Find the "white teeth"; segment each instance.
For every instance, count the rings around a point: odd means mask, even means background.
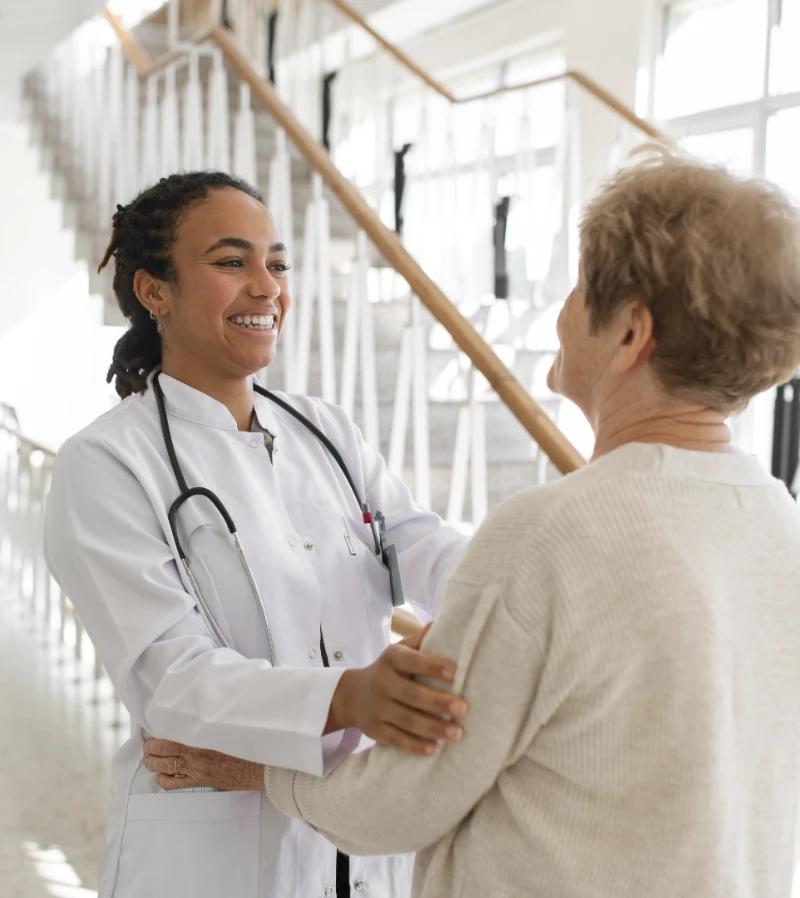
[[[234,316],[229,320],[236,325],[250,329],[273,329],[275,322],[275,315],[270,315],[252,316],[247,315],[243,316]]]

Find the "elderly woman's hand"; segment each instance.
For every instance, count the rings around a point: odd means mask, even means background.
[[[242,760],[215,751],[198,749],[166,740],[150,739],[144,743],[145,754],[143,763],[146,768],[158,774],[156,781],[165,791],[193,787],[214,787],[222,791],[264,791],[264,765]]]

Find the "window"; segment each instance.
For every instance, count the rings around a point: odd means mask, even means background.
[[[771,117],[767,126],[767,143],[765,171],[767,178],[774,181],[790,194],[796,202],[800,205],[800,166],[797,161],[800,157],[800,106],[779,111]]]
[[[764,85],[768,21],[768,0],[681,0],[668,4],[665,10],[664,31],[664,49],[657,68],[656,114],[659,119],[670,118],[757,99],[762,94]]]
[[[800,54],[798,50],[800,43],[800,0],[780,0],[778,20],[773,26],[771,35],[770,90],[774,95],[800,91]]]
[[[740,174],[749,175],[753,170],[755,133],[753,128],[739,128],[729,130],[691,135],[682,140],[682,146],[690,153],[708,161],[721,165]]]
[[[664,9],[662,50],[656,66],[654,113],[689,152],[739,173],[763,175],[783,188],[800,205],[800,63],[800,0],[662,0]],[[755,398],[747,412],[735,421],[737,442],[747,451],[755,452],[766,466],[770,467],[774,390]],[[800,898],[800,878],[796,887],[796,898]]]

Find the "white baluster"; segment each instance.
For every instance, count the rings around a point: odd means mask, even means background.
[[[318,296],[319,345],[321,376],[321,397],[327,401],[336,402],[335,335],[333,312],[332,277],[332,265],[330,239],[330,217],[328,200],[324,195],[322,177],[315,172],[312,176],[313,192],[316,209],[317,262],[318,266],[317,280]]]
[[[221,52],[215,52],[213,67],[210,79],[209,96],[209,105],[207,123],[207,149],[208,155],[207,168],[228,172],[230,168],[230,152],[227,74],[225,69]]]
[[[96,109],[98,113],[96,117],[98,146],[98,191],[97,198],[98,226],[106,227],[111,205],[111,170],[113,149],[112,143],[111,119],[107,114],[108,104],[117,99],[110,90],[111,84],[105,84],[105,74],[110,67],[110,63],[99,67],[104,85],[100,90],[105,92],[106,96],[100,98]]]
[[[355,404],[356,382],[358,370],[358,353],[361,319],[361,307],[363,300],[361,293],[360,271],[356,259],[354,259],[350,280],[350,287],[347,303],[344,332],[344,339],[342,355],[342,376],[341,391],[339,403],[349,418],[353,417]]]
[[[303,246],[303,266],[297,314],[298,320],[295,367],[291,392],[306,393],[308,389],[314,296],[317,270],[316,259],[317,238],[316,205],[313,200],[307,204]]]
[[[94,52],[93,57],[93,65],[88,76],[89,80],[85,123],[86,123],[84,155],[86,162],[86,170],[96,197],[99,190],[100,170],[102,166],[100,133],[106,120],[103,113],[104,109],[104,95],[105,77],[103,61]]]
[[[147,93],[143,120],[142,139],[142,164],[140,182],[141,186],[153,184],[160,177],[159,170],[158,127],[158,84],[156,75],[151,75],[147,81]]]
[[[65,645],[66,620],[67,616],[67,607],[68,601],[63,589],[59,589],[59,629],[58,633],[60,644]]]
[[[199,74],[199,57],[195,50],[190,52],[188,63],[188,76],[183,95],[182,165],[183,169],[187,171],[201,170],[205,164],[203,129],[203,109],[202,86]]]
[[[397,377],[393,407],[393,412],[390,436],[390,444],[387,465],[390,471],[399,477],[403,477],[406,446],[408,433],[409,408],[411,396],[413,353],[413,332],[410,326],[404,329],[400,347]]]
[[[547,482],[547,473],[549,460],[545,452],[539,447],[536,458],[537,463],[536,472],[536,483],[540,485]]]
[[[161,176],[168,176],[179,170],[179,132],[178,109],[176,86],[176,74],[174,65],[170,65],[165,71],[164,93],[162,97],[160,127],[161,145],[160,171]]]
[[[471,438],[471,409],[469,405],[459,407],[454,447],[449,496],[446,517],[447,522],[454,526],[464,521],[464,510],[470,454]]]
[[[179,41],[179,31],[180,11],[179,0],[168,0],[167,5],[167,31],[168,45],[171,49],[176,47]]]
[[[275,51],[276,69],[276,87],[280,97],[290,108],[294,108],[292,101],[292,71],[290,59],[295,39],[295,28],[297,21],[295,14],[295,0],[278,0],[278,20]]]
[[[138,79],[132,66],[125,64],[122,74],[120,86],[121,106],[119,118],[119,130],[116,145],[116,155],[114,167],[114,203],[126,204],[132,197],[135,189],[132,185],[131,172],[135,167],[137,122],[131,112],[131,103],[138,103]],[[138,113],[138,104],[135,111]]]
[[[429,401],[427,377],[427,337],[422,319],[422,309],[420,299],[414,295],[412,299],[412,337],[413,383],[414,445],[414,494],[416,501],[424,507],[429,508],[431,504],[430,479],[429,408]]]
[[[470,388],[471,430],[471,457],[470,474],[472,522],[476,529],[486,517],[488,506],[487,465],[486,436],[486,420],[485,407],[478,395],[479,391],[480,375],[478,371],[473,368],[470,374],[471,382]]]
[[[365,233],[360,230],[357,240],[357,251],[355,267],[360,286],[359,290],[361,315],[360,334],[360,349],[362,398],[362,431],[366,441],[376,449],[380,449],[378,393],[374,327],[373,307],[368,294],[368,283],[367,279],[369,250]]]
[[[579,253],[579,220],[582,198],[581,167],[581,126],[579,106],[575,97],[568,112],[571,119],[571,123],[569,135],[569,197],[568,220],[568,276],[570,285],[576,282],[578,275]]]
[[[257,186],[257,170],[255,124],[255,120],[251,105],[250,87],[246,84],[241,82],[240,89],[240,104],[235,123],[234,162],[233,170],[235,174],[254,186]]]
[[[288,260],[293,260],[293,213],[290,159],[287,147],[286,136],[282,129],[276,131],[276,152],[270,164],[270,172],[267,205],[280,230],[282,240],[286,248]],[[290,392],[294,390],[294,375],[296,366],[297,342],[297,311],[286,319],[281,332],[281,351],[283,362],[284,389]]]

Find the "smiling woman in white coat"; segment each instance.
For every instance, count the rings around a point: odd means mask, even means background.
[[[451,663],[390,641],[392,602],[389,573],[376,550],[377,527],[369,524],[370,508],[386,517],[386,543],[395,546],[406,597],[423,620],[433,618],[445,584],[463,554],[464,538],[418,505],[341,409],[314,398],[276,394],[282,405],[256,391],[253,376],[271,362],[290,306],[287,254],[275,223],[254,188],[219,172],[173,174],[117,210],[106,259],[115,256],[114,291],[131,327],[119,341],[109,373],[123,401],[68,441],[58,454],[47,504],[45,550],[51,572],[70,598],[132,719],[132,734],[114,760],[114,788],[99,879],[99,898],[320,898],[358,893],[382,898],[405,898],[410,888],[411,857],[347,858],[319,833],[279,812],[261,792],[161,791],[153,774],[141,764],[147,736],[169,739],[259,762],[319,775],[371,739],[420,755],[434,751],[435,739],[460,739],[464,703],[443,686],[456,675]],[[211,490],[224,515],[208,494],[193,494],[170,520],[170,508],[184,488]],[[342,466],[309,424],[318,429],[341,455]],[[443,682],[441,692],[414,679],[417,675]]]

